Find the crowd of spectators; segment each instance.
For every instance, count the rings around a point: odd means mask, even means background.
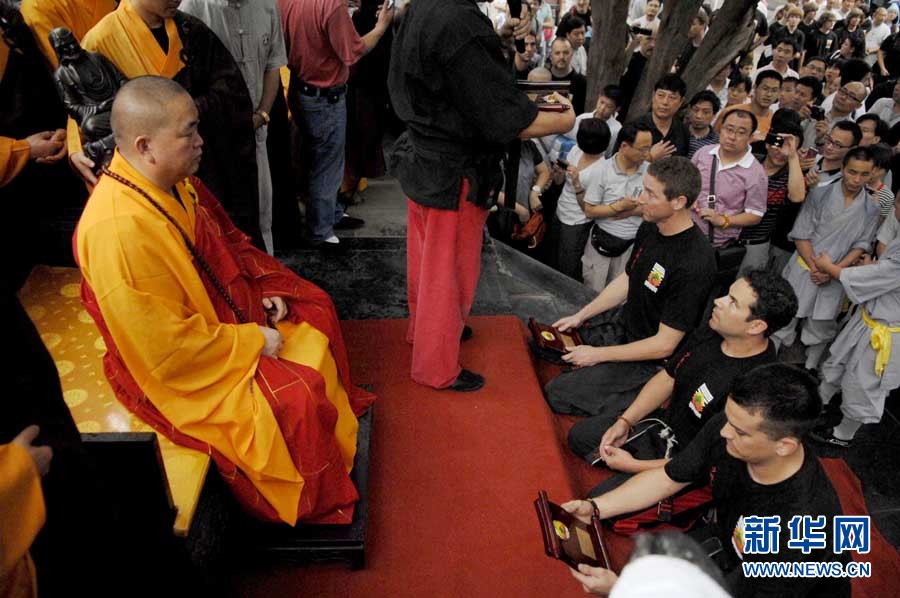
[[[722,431],[730,455],[753,466],[753,458],[734,449],[746,391],[762,402],[773,400],[777,390],[754,385],[752,369],[785,359],[786,347],[798,342],[803,346],[803,368],[768,370],[767,375],[808,395],[807,415],[755,411],[771,424],[784,417],[807,423],[769,435],[769,439],[809,439],[841,450],[851,445],[861,425],[879,422],[887,395],[900,385],[900,366],[881,341],[900,329],[900,297],[893,252],[900,249],[897,193],[900,188],[900,36],[896,3],[855,1],[771,2],[769,14],[757,11],[755,36],[743,53],[711,77],[706,88],[690,95],[679,75],[694,56],[722,3],[705,4],[693,21],[683,53],[653,87],[649,110],[640,116],[628,113],[645,67],[652,58],[664,4],[653,0],[631,2],[625,72],[617,83],[597,90],[598,100],[578,116],[573,131],[532,143],[529,165],[535,175],[518,181],[532,190],[529,199],[504,226],[505,208],[499,205],[493,217],[498,238],[538,217],[549,227],[541,242],[507,241],[598,293],[594,301],[554,324],[562,330],[578,329],[584,344],[562,355],[563,372],[544,389],[553,411],[583,418],[570,430],[570,448],[591,463],[622,474],[593,491],[594,504],[576,500],[566,507],[584,518],[594,512],[616,520],[653,503],[639,498],[676,493],[700,479]],[[545,39],[528,58],[536,70],[547,64],[558,81],[569,72],[592,76],[573,65],[574,50],[591,44],[591,21],[587,21],[586,42],[570,37],[572,21],[578,30],[583,20],[562,3],[558,28],[549,36],[547,18],[535,22],[534,40]],[[588,591],[610,590],[604,573],[583,569],[574,575]],[[844,595],[848,588],[784,584],[776,590]],[[723,280],[724,255],[737,253],[743,261]],[[832,490],[821,485],[823,513],[837,509]],[[738,583],[729,587],[740,596],[763,590]],[[746,389],[731,386],[736,377]]]

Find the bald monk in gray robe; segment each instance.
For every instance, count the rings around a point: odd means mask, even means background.
[[[826,253],[842,268],[854,264],[862,254],[871,250],[879,222],[879,205],[869,195],[864,186],[870,176],[874,163],[868,148],[854,148],[845,158],[841,179],[830,185],[810,190],[788,238],[798,246],[781,273],[791,284],[798,298],[797,317],[787,326],[772,335],[776,343],[792,345],[796,338],[797,321],[803,319],[801,341],[807,348],[806,365],[808,369],[816,369],[828,344],[837,334],[836,320],[843,303],[844,293],[841,284],[815,265],[814,257]]]
[[[819,267],[831,271],[840,282],[848,297],[859,306],[832,345],[829,357],[822,367],[823,381],[819,391],[827,404],[840,389],[843,397],[841,405],[842,421],[831,430],[817,431],[821,439],[832,444],[848,446],[861,424],[879,422],[883,414],[886,397],[900,385],[900,222],[897,215],[900,211],[899,203],[894,213],[890,214],[878,233],[879,250],[883,248],[877,261],[868,265],[841,269],[833,264],[830,256],[824,255],[817,260]]]

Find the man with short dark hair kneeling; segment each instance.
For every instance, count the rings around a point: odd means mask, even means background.
[[[569,501],[561,506],[586,522],[596,509],[601,519],[644,509],[696,482],[710,481],[716,514],[712,524],[692,532],[724,572],[735,597],[778,596],[850,597],[850,582],[846,577],[745,577],[742,562],[818,562],[845,565],[850,561],[846,552],[835,555],[834,518],[842,515],[838,496],[816,456],[805,449],[803,438],[815,425],[822,408],[816,381],[798,368],[781,363],[757,367],[736,380],[723,412],[707,423],[692,443],[664,466],[642,472],[615,489],[594,499]],[[789,524],[794,517],[811,516],[812,526],[799,519],[799,534],[790,533]],[[795,547],[795,543],[810,540],[808,552]],[[578,570],[584,574],[606,574],[583,566]]]
[[[575,314],[559,320],[553,325],[562,331],[578,328],[585,345],[576,346],[563,356],[564,361],[579,368],[561,374],[546,385],[546,398],[555,412],[589,417],[614,411],[617,416],[629,405],[645,382],[661,369],[663,360],[671,355],[687,333],[698,325],[710,293],[716,270],[714,253],[708,241],[690,218],[690,209],[700,190],[700,172],[687,158],[675,156],[651,163],[643,180],[643,189],[638,200],[644,222],[637,231],[631,255],[624,272],[610,282],[595,299]]]
[[[235,227],[220,204],[193,174],[200,164],[203,142],[198,132],[198,111],[190,95],[171,79],[147,76],[131,80],[120,89],[113,104],[111,122],[118,149],[90,197],[76,231],[76,254],[83,277],[82,298],[105,340],[104,370],[119,400],[135,414],[176,443],[209,453],[242,506],[257,518],[294,524],[299,520],[327,523],[350,523],[358,494],[348,474],[354,462],[359,417],[375,397],[351,383],[347,356],[332,301],[321,289],[302,279],[250,243],[248,237]]]
[[[709,321],[689,336],[660,372],[643,387],[634,402],[621,414],[588,418],[577,422],[569,431],[569,444],[573,451],[593,463],[600,458],[609,468],[621,473],[603,482],[589,494],[594,496],[621,484],[632,474],[665,465],[669,459],[688,446],[705,424],[722,411],[733,381],[738,376],[756,367],[776,361],[776,349],[769,336],[793,318],[797,308],[797,300],[792,288],[778,273],[767,270],[753,270],[738,278],[730,287],[727,294],[717,299]]]

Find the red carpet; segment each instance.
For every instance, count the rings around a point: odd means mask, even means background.
[[[547,489],[552,500],[562,501],[585,492],[605,477],[603,471],[590,467],[563,448],[571,418],[554,417],[544,401],[539,380],[556,374],[554,368],[534,363],[524,341],[524,327],[516,317],[480,317],[469,321],[476,335],[463,345],[462,364],[487,376],[486,388],[474,394],[435,391],[413,384],[408,377],[411,348],[404,340],[405,320],[374,320],[342,322],[357,383],[371,384],[379,396],[371,445],[367,569],[353,572],[341,564],[269,564],[235,574],[235,591],[242,596],[299,596],[482,597],[583,595],[565,565],[545,557],[532,503],[539,489]],[[873,527],[872,550],[873,579],[854,582],[854,597],[895,596],[890,587],[900,576],[900,556]],[[824,463],[836,486],[846,514],[867,514],[857,478],[842,461]],[[621,568],[631,550],[631,539],[609,534],[607,540],[615,568]]]
[[[856,562],[871,562],[872,578],[853,579],[853,598],[880,598],[898,595],[897,583],[900,578],[900,556],[891,544],[889,544],[872,522],[871,528],[870,553],[865,555],[852,553]],[[839,496],[844,515],[869,515],[859,481],[843,459],[820,459]]]
[[[486,388],[474,394],[430,390],[412,383],[408,376],[411,348],[404,340],[405,320],[378,320],[343,322],[356,383],[371,384],[379,396],[372,439],[369,490],[369,537],[366,570],[352,572],[342,565],[287,565],[242,577],[241,595],[285,595],[286,591],[319,596],[429,596],[433,597],[518,596],[547,596],[582,592],[565,565],[545,556],[532,502],[540,489],[547,489],[552,500],[564,501],[575,495],[560,446],[555,440],[553,416],[545,405],[518,319],[514,317],[472,318],[473,338],[463,344],[462,364],[487,376]]]

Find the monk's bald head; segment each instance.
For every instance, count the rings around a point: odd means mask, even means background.
[[[199,122],[198,111],[192,98],[180,85],[166,78],[147,76],[131,80],[120,89],[114,100],[111,117],[111,124],[119,152],[133,166],[154,183],[165,189],[197,171],[202,155],[203,142],[198,130]]]
[[[116,94],[111,113],[111,127],[118,147],[127,153],[139,136],[152,136],[170,122],[173,104],[184,99],[191,100],[190,96],[182,86],[170,79],[156,76],[143,76],[128,81]]]

